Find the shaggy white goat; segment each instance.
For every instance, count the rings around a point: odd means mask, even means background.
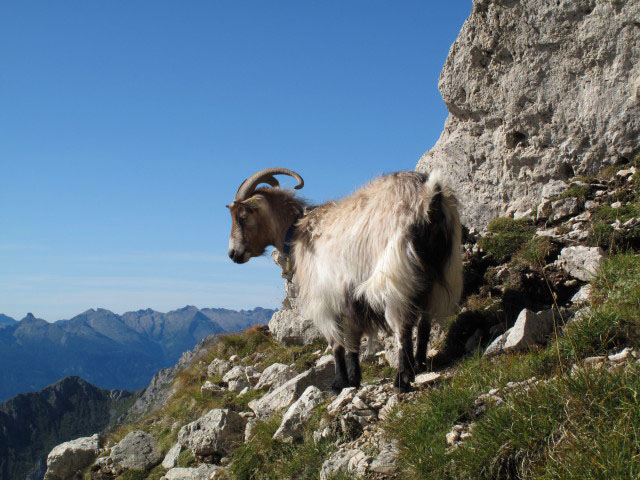
[[[299,174],[287,169],[273,168],[255,173],[241,185],[231,206],[232,228],[229,245],[229,256],[235,263],[245,263],[252,257],[261,255],[270,244],[290,257],[299,287],[299,302],[305,316],[312,319],[334,350],[336,373],[333,388],[339,390],[347,386],[359,386],[361,378],[358,353],[362,334],[382,329],[393,332],[399,347],[398,370],[394,386],[402,391],[408,390],[416,372],[424,366],[431,324],[452,314],[462,292],[461,231],[456,199],[437,173],[400,172],[382,176],[344,199],[312,208],[288,190],[281,190],[274,174],[284,174],[296,177],[299,189],[305,184]],[[415,356],[412,343],[412,331],[418,324],[418,339]],[[269,183],[272,188],[255,188],[261,183]]]

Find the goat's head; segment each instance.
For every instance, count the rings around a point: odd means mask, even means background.
[[[282,174],[294,177],[298,182],[295,188],[299,189],[304,186],[304,182],[300,175],[288,169],[282,168],[270,168],[255,173],[240,185],[233,203],[227,206],[230,210],[232,221],[232,226],[229,244],[228,256],[236,263],[246,263],[250,258],[262,255],[266,247],[274,243],[274,224],[270,207],[264,195],[255,192],[256,187],[263,182],[274,188],[279,188],[279,183],[273,175]]]

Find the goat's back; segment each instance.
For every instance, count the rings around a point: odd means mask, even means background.
[[[319,325],[322,330],[322,322],[343,315],[350,295],[365,300],[375,310],[382,313],[391,305],[404,305],[414,300],[419,285],[425,285],[423,265],[429,254],[416,247],[416,228],[428,231],[435,225],[430,215],[434,209],[433,204],[437,199],[442,216],[439,221],[445,222],[452,247],[444,269],[443,286],[451,300],[433,310],[433,314],[441,315],[459,299],[461,282],[460,241],[460,228],[456,199],[435,174],[429,176],[416,172],[398,172],[378,178],[348,197],[318,207],[299,221],[294,250],[294,261],[300,288],[301,303],[306,314],[315,319],[321,318]]]

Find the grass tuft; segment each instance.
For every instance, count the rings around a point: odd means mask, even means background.
[[[515,220],[511,218],[503,217],[491,221],[487,227],[489,234],[479,240],[479,244],[482,249],[493,257],[497,262],[501,263],[509,259],[520,247],[531,239],[535,232],[535,228],[530,220],[526,219],[521,219]]]

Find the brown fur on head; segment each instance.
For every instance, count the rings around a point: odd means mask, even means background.
[[[257,194],[246,200],[239,202],[235,201],[226,207],[230,209],[232,224],[228,254],[235,263],[246,263],[250,258],[262,255],[268,245],[272,244],[272,229],[269,220],[269,205],[264,196]]]
[[[242,201],[236,201],[227,206],[230,210],[232,221],[232,226],[229,244],[229,257],[236,263],[246,263],[250,258],[262,255],[268,245],[282,249],[285,234],[290,225],[300,217],[306,205],[306,201],[295,197],[291,191],[274,188],[261,188],[256,190],[250,198]]]

